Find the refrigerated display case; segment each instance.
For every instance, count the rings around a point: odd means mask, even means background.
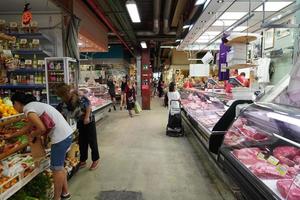
[[[95,120],[96,122],[105,117],[106,110],[107,111],[108,111],[112,104],[112,102],[108,93],[107,86],[103,84],[101,84],[99,85],[90,86],[82,85],[79,86],[79,90],[81,93],[81,94],[86,96],[90,100],[92,107],[92,111],[95,116]]]
[[[223,167],[225,172],[229,175],[235,184],[239,186],[244,199],[293,200],[300,199],[300,119],[299,113],[300,109],[282,105],[278,105],[270,103],[257,103],[251,105],[241,113],[226,133],[224,138],[223,145],[220,149],[219,160]]]
[[[47,97],[47,103],[54,106],[58,105],[60,102],[60,98],[56,95],[54,89],[55,91],[56,86],[62,83],[65,83],[73,86],[73,88],[78,88],[78,70],[75,66],[76,60],[72,58],[66,57],[46,57],[45,60],[46,83]]]

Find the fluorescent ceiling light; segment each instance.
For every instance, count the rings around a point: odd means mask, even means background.
[[[226,12],[218,19],[225,20],[238,20],[244,17],[247,13],[248,12]]]
[[[168,48],[173,49],[177,47],[175,46],[160,46],[160,48]]]
[[[133,0],[128,0],[126,3],[126,7],[130,16],[131,19],[133,23],[139,23],[141,22],[137,6],[135,1]]]
[[[204,5],[204,6],[203,10],[204,9],[207,7],[211,0],[207,0]]]
[[[205,3],[207,1],[205,0],[197,0],[195,4],[196,5],[200,5]]]
[[[186,29],[190,27],[190,25],[185,25],[184,24],[183,29]]]
[[[194,24],[193,24],[189,26],[189,31],[193,28]]]
[[[216,20],[212,26],[230,26],[234,24],[237,20]]]
[[[235,28],[231,31],[236,32],[240,32],[244,31],[249,27],[247,26],[239,26]]]
[[[280,10],[293,3],[293,1],[283,1],[281,2],[266,2],[265,5],[265,11],[270,12],[276,12]],[[260,12],[264,11],[263,10],[263,5],[261,6],[254,11]]]
[[[140,43],[142,48],[144,49],[148,48],[147,47],[146,41],[145,43],[144,41]]]

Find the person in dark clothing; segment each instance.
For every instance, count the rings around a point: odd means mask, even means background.
[[[125,91],[125,97],[127,105],[127,109],[129,113],[129,116],[132,117],[133,117],[132,110],[134,108],[136,99],[136,91],[134,86],[134,82],[132,81],[128,81],[127,84]]]
[[[116,105],[115,107],[116,102],[116,98],[115,85],[115,81],[113,80],[113,76],[110,76],[107,82],[108,89],[109,95],[110,93],[111,101],[112,101],[114,110],[116,110]],[[109,109],[109,113],[111,110],[112,109]]]
[[[164,91],[164,82],[165,81],[159,80],[157,88],[158,90],[159,96],[160,98],[163,97],[164,93],[163,89]]]
[[[127,85],[127,81],[126,76],[122,78],[121,87],[121,99],[120,106],[120,110],[122,110],[125,105],[126,100],[125,97],[125,90]]]
[[[56,90],[56,94],[61,98],[64,104],[63,111],[67,113],[69,117],[76,119],[77,123],[77,127],[79,132],[79,137],[80,159],[80,168],[86,167],[86,161],[88,158],[88,147],[92,148],[91,149],[92,160],[93,162],[91,166],[90,165],[90,170],[93,170],[97,168],[100,162],[100,157],[98,148],[96,126],[95,119],[92,113],[91,104],[88,98],[84,96],[79,96],[77,91],[73,91],[69,85],[65,84],[61,84]]]

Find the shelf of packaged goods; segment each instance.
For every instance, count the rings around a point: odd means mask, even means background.
[[[11,41],[17,40],[16,39],[16,38],[12,36],[6,35],[8,34],[0,33],[0,40]]]
[[[20,179],[17,183],[7,190],[1,194],[0,195],[0,200],[6,200],[10,198],[12,196],[27,184],[34,178],[41,173],[47,169],[48,169],[50,164],[49,159],[44,159],[46,160],[42,161],[39,167],[35,169],[28,175],[24,178],[20,178]]]
[[[12,148],[6,152],[0,154],[0,160],[4,159],[13,154],[27,147],[28,146],[27,142],[26,144],[22,144]]]
[[[18,50],[12,50],[13,55],[14,54],[25,55],[32,55],[36,54],[37,55],[41,55],[47,57],[51,57],[53,54],[50,52],[45,50],[39,49],[20,49]]]
[[[8,35],[13,36],[17,38],[32,39],[36,39],[43,40],[48,42],[52,42],[53,40],[48,36],[42,33],[8,33]]]
[[[43,69],[27,68],[20,68],[13,70],[9,70],[8,73],[23,74],[32,74],[39,73],[43,73],[46,71]]]
[[[42,84],[22,84],[14,85],[10,84],[6,84],[4,85],[0,85],[0,89],[45,89],[46,87],[46,85]]]

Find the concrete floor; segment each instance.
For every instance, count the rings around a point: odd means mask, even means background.
[[[72,196],[72,200],[93,200],[98,198],[101,191],[116,190],[120,191],[122,190],[142,192],[144,200],[216,200],[233,199],[230,193],[225,189],[220,190],[216,181],[211,179],[210,171],[204,165],[203,160],[209,162],[205,159],[200,159],[186,138],[170,138],[165,135],[165,129],[167,122],[167,110],[159,106],[158,100],[154,100],[151,111],[143,111],[141,115],[133,118],[129,118],[127,112],[123,111],[112,112],[109,116],[98,125],[98,140],[100,145],[101,161],[101,165],[96,171],[88,171],[88,169],[82,169],[70,180],[69,185]]]

